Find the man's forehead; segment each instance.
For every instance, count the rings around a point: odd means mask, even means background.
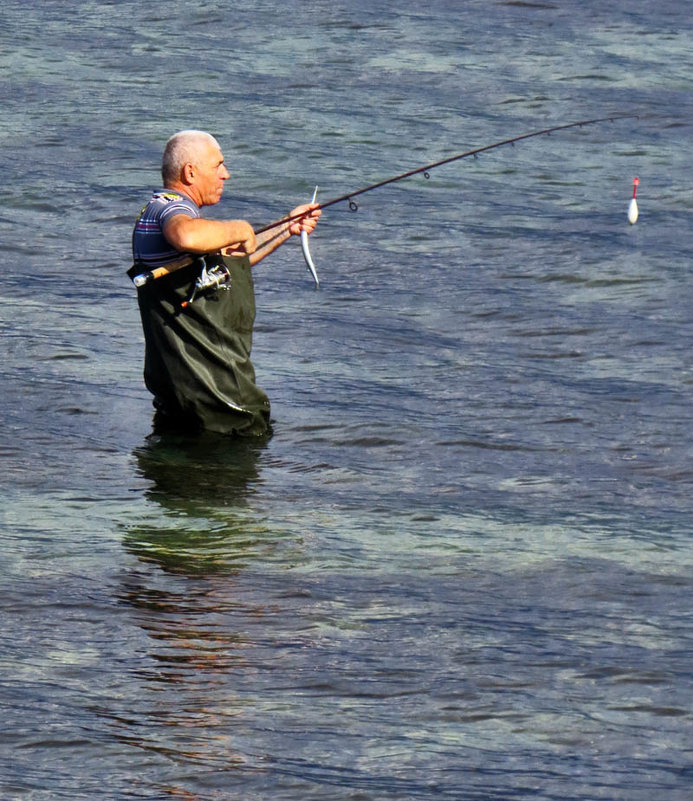
[[[197,143],[196,151],[197,151],[198,158],[202,158],[209,161],[223,161],[223,155],[219,146],[213,142],[206,140]]]
[[[208,152],[211,159],[217,162],[224,162],[224,157],[221,150],[219,146],[209,143],[209,148]]]

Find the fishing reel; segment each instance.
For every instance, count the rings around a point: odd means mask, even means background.
[[[202,263],[202,268],[200,274],[196,280],[189,298],[182,303],[181,308],[185,308],[194,302],[198,295],[213,290],[218,289],[229,290],[231,277],[230,272],[224,264],[216,265],[212,267],[208,267],[204,258],[199,258]]]

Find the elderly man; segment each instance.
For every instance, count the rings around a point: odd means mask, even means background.
[[[315,203],[298,206],[287,215],[296,218],[256,236],[250,224],[243,220],[207,220],[200,217],[200,207],[218,203],[229,175],[218,143],[210,134],[200,131],[183,131],[174,135],[165,146],[162,165],[163,190],[155,192],[140,214],[133,233],[133,266],[129,272],[131,278],[146,273],[150,279],[138,287],[138,299],[145,340],[145,385],[153,393],[158,422],[189,430],[206,429],[229,434],[262,435],[270,430],[270,405],[266,393],[255,384],[255,374],[250,358],[255,305],[251,268],[300,231],[313,232],[321,212]]]

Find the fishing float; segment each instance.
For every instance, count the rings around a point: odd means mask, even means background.
[[[636,177],[633,180],[633,193],[628,208],[627,218],[629,223],[632,225],[636,223],[639,215],[639,211],[636,196],[640,178]]]

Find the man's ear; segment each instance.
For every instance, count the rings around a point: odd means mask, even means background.
[[[191,185],[194,183],[195,175],[195,169],[192,163],[186,163],[183,167],[181,174],[182,179],[185,184]]]

